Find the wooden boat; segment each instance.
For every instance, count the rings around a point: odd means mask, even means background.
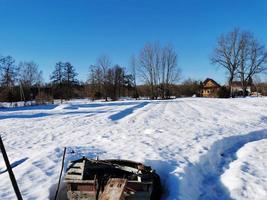
[[[154,170],[152,170],[150,166],[146,166],[141,163],[125,160],[96,160],[83,157],[82,159],[72,161],[67,170],[64,181],[67,188],[67,198],[71,200],[81,199],[88,200],[153,200],[160,200],[161,188],[160,179]]]

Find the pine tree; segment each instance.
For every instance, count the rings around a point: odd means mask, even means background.
[[[74,68],[72,64],[71,66],[71,63],[67,62],[65,63],[64,63],[63,80],[64,85],[66,90],[66,95],[69,100],[72,97],[73,93],[73,86],[78,82],[76,78],[78,74],[79,73],[76,73]]]
[[[64,63],[60,62],[59,62],[57,63],[56,63],[54,71],[53,70],[51,77],[50,75],[50,80],[51,80],[53,84],[60,85],[61,85],[63,81],[63,77]]]
[[[78,74],[75,71],[74,67],[68,62],[58,62],[57,64],[56,62],[55,68],[50,78],[53,84],[56,89],[54,96],[56,97],[60,97],[62,101],[63,98],[69,99],[73,97],[73,86],[78,82],[76,78]]]
[[[61,100],[61,104],[62,102],[63,97],[64,99],[63,82],[63,75],[64,63],[60,62],[56,63],[54,71],[53,71],[51,76],[50,77],[51,82],[52,80],[53,88],[55,88],[54,95],[54,97],[62,99]]]

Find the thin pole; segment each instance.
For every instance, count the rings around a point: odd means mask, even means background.
[[[10,163],[7,155],[5,149],[1,136],[0,134],[0,148],[6,165],[8,173],[9,173],[9,176],[11,180],[13,188],[16,194],[18,200],[23,200],[18,186],[13,172],[12,170],[12,166],[11,168]]]
[[[60,186],[61,178],[64,166],[65,155],[66,151],[66,146],[64,149],[62,163],[60,174],[59,178],[56,192],[55,196],[55,200],[57,200],[58,193]]]

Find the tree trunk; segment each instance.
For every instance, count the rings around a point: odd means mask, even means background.
[[[230,97],[233,97],[232,84],[234,76],[232,75],[231,75],[228,82],[230,89]]]
[[[248,86],[244,85],[242,87],[243,97],[246,97],[247,87]]]

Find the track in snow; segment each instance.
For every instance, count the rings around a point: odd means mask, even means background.
[[[189,199],[198,199],[209,200],[222,199],[224,200],[231,199],[229,191],[225,187],[220,180],[220,176],[224,173],[227,168],[229,168],[229,164],[236,159],[236,152],[246,144],[250,142],[261,140],[267,138],[267,130],[263,128],[263,130],[252,132],[246,135],[234,136],[224,138],[221,140],[217,141],[212,145],[207,154],[203,155],[200,159],[198,163],[189,165],[185,171],[183,179],[181,183],[182,198]]]

